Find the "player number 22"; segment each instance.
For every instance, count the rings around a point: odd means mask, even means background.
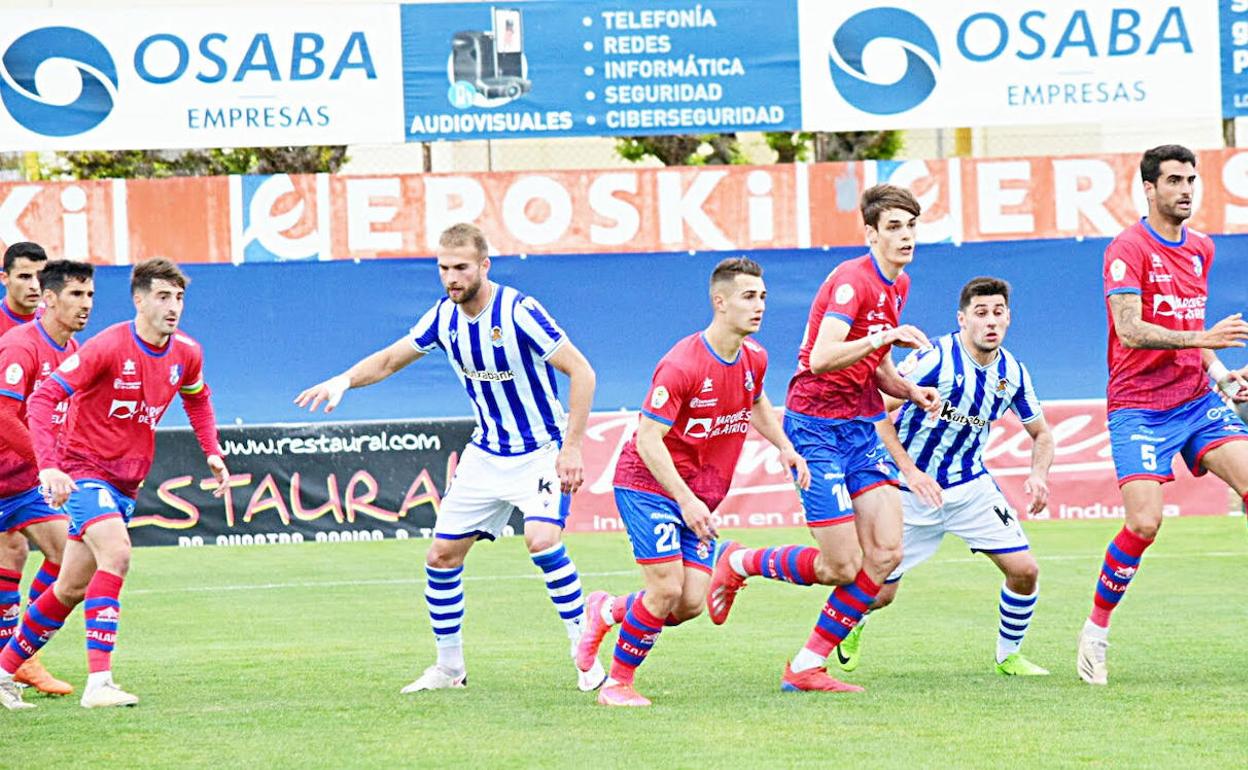
[[[657,537],[656,546],[656,550],[660,552],[679,550],[679,542],[677,524],[669,522],[656,524],[653,531]]]
[[[1157,460],[1154,446],[1150,444],[1143,444],[1140,448],[1142,464],[1145,469],[1152,471],[1157,469]]]

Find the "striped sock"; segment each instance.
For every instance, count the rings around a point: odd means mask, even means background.
[[[46,591],[32,604],[28,606],[25,615],[18,631],[0,653],[0,669],[9,674],[15,673],[20,666],[46,644],[49,639],[61,628],[72,608],[64,605],[57,598],[54,591]]]
[[[119,596],[124,580],[121,576],[102,570],[97,570],[86,588],[84,607],[87,652],[89,673],[111,672],[111,655],[115,646],[120,610]]]
[[[4,645],[16,632],[20,618],[20,588],[21,572],[5,569],[0,569],[0,646]]]
[[[829,654],[859,622],[881,589],[865,572],[859,571],[853,583],[837,587],[830,596],[804,648],[794,659],[791,665],[794,672],[821,666]]]
[[[616,683],[629,685],[633,683],[636,668],[642,664],[655,643],[664,623],[647,609],[642,601],[633,601],[621,623],[610,671],[608,677]]]
[[[1103,564],[1098,578],[1094,599],[1094,606],[1089,618],[1093,624],[1106,629],[1110,623],[1110,613],[1115,609],[1137,571],[1143,554],[1153,541],[1144,539],[1132,532],[1124,526],[1108,546]]]
[[[463,567],[441,569],[426,565],[427,580],[424,594],[437,649],[438,664],[449,671],[457,673],[464,671],[464,663],[461,631],[465,607],[462,579]]]
[[[53,584],[59,575],[61,565],[45,558],[33,580],[29,588],[28,597],[28,602],[33,603],[38,597]]]
[[[531,555],[532,561],[542,571],[549,595],[566,627],[570,638],[575,639],[579,637],[584,622],[584,602],[581,583],[576,567],[568,555],[564,543],[559,543],[548,549]]]
[[[615,597],[611,604],[612,624],[617,625],[622,623],[627,613],[632,607],[634,602],[640,599],[645,595],[645,590],[626,595]],[[664,627],[675,627],[685,621],[677,618],[674,614],[669,614],[664,620]]]
[[[1006,657],[1019,651],[1033,614],[1038,595],[1038,589],[1029,595],[1015,593],[1003,584],[1001,590],[999,604],[999,632],[996,657],[998,663],[1004,661]]]
[[[737,573],[743,577],[758,576],[799,585],[810,585],[816,583],[815,562],[820,552],[817,548],[806,546],[791,545],[758,549],[741,549],[730,554],[730,564]]]

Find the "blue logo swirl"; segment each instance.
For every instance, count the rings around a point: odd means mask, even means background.
[[[878,7],[862,11],[847,19],[834,34],[829,59],[832,81],[844,100],[861,111],[878,115],[890,115],[906,111],[920,104],[931,94],[936,84],[935,68],[940,65],[939,47],[931,30],[917,15],[898,8]],[[863,63],[863,54],[868,45],[877,40],[893,40],[906,54],[906,70],[899,79],[891,83],[879,83],[869,78]]]
[[[78,29],[67,27],[47,27],[31,31],[15,39],[0,59],[0,99],[16,122],[31,131],[45,136],[60,137],[77,135],[93,128],[105,119],[113,108],[118,86],[116,67],[106,47],[96,38]],[[66,104],[51,103],[40,93],[36,82],[36,73],[41,66],[53,59],[69,60],[75,67],[82,83],[76,99]]]

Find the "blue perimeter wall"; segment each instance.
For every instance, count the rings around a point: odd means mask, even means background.
[[[189,265],[192,281],[182,327],[205,346],[207,372],[220,424],[296,422],[327,418],[298,411],[291,402],[296,393],[400,337],[442,293],[433,259],[240,265]],[[1106,239],[922,245],[911,268],[912,290],[902,318],[933,336],[955,329],[957,293],[965,280],[984,273],[1006,278],[1014,285],[1013,324],[1006,343],[1029,367],[1043,399],[1102,398],[1106,379],[1106,322],[1101,285],[1101,268]],[[707,280],[714,264],[729,253],[567,255],[494,258],[490,277],[538,297],[584,352],[599,374],[595,411],[638,407],[656,362],[676,340],[708,324]],[[782,404],[811,300],[820,282],[840,261],[865,253],[862,248],[746,252],[764,266],[769,305],[758,338],[772,358],[765,389],[773,403]],[[441,353],[423,359],[384,383],[348,393],[332,421],[471,415],[469,403]],[[1217,241],[1208,323],[1248,307],[1248,236],[1222,236]],[[88,334],[134,316],[128,293],[128,267],[105,267],[98,270],[96,306]],[[1233,367],[1248,363],[1245,350],[1224,351],[1221,358]],[[174,407],[162,425],[186,425],[185,414]]]

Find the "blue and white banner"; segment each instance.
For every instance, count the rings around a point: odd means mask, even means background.
[[[0,150],[169,148],[400,142],[402,114],[398,5],[327,5],[144,9],[0,10]]]
[[[1248,115],[1248,0],[1219,0],[1221,47],[1222,107],[1223,117],[1230,118]]]
[[[877,129],[1143,121],[1153,122],[1173,116],[1216,119],[1222,114],[1217,74],[1219,49],[1217,7],[1207,0],[1167,0],[1163,2],[1091,2],[1087,0],[1054,0],[1046,3],[986,2],[976,4],[906,0],[882,4],[877,0],[798,0],[801,32],[803,127],[809,130]]]
[[[668,2],[626,2],[621,0],[574,3],[542,0],[504,5],[486,3],[414,4],[401,7],[405,110],[408,141],[583,135],[676,134],[746,130],[795,130],[800,122],[797,21],[793,0],[765,4],[756,0],[672,0]]]

